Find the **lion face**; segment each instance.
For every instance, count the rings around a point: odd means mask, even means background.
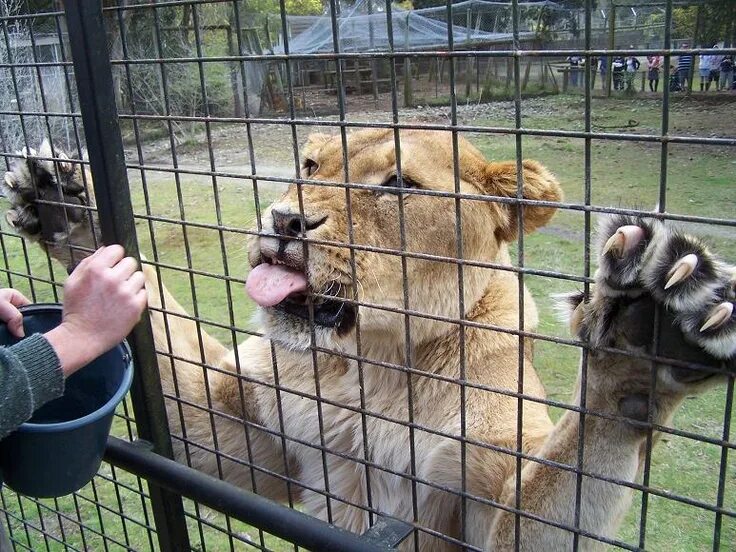
[[[262,233],[250,243],[249,259],[253,268],[246,285],[251,296],[260,306],[261,320],[269,337],[290,348],[303,349],[312,343],[311,320],[317,345],[351,349],[359,310],[360,334],[400,347],[406,331],[404,311],[426,315],[410,317],[411,342],[419,343],[448,331],[448,323],[437,318],[460,318],[459,260],[508,263],[507,242],[516,238],[518,207],[508,200],[517,194],[516,162],[490,163],[464,139],[458,138],[459,183],[455,181],[451,132],[430,131],[400,131],[401,181],[397,176],[397,163],[393,130],[366,130],[349,134],[345,153],[340,136],[311,135],[303,149],[302,178],[320,182],[293,186],[264,213]],[[524,161],[524,198],[558,202],[562,193],[554,177],[536,162]],[[486,268],[462,264],[463,302],[466,313],[485,292],[495,271]],[[524,230],[529,231],[548,222],[555,208],[527,205],[523,209]],[[360,184],[345,188],[344,155],[348,160],[348,182]]]

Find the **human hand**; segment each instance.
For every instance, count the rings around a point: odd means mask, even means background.
[[[0,289],[0,320],[6,323],[10,332],[15,336],[19,338],[25,337],[23,325],[23,317],[18,307],[24,306],[30,304],[30,301],[21,293],[16,290],[7,288],[9,289]]]
[[[147,302],[147,294],[145,288],[145,278],[135,259],[125,256],[124,250],[119,244],[100,248],[92,255],[84,259],[70,275],[64,287],[64,302],[62,323],[45,335],[59,356],[66,377],[121,342],[139,320]]]

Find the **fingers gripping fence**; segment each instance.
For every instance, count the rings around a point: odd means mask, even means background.
[[[65,2],[63,10],[28,13],[10,0],[0,0],[1,129],[8,214],[0,235],[6,284],[27,291],[37,301],[58,300],[65,272],[99,244],[117,242],[144,261],[150,314],[129,337],[138,370],[130,398],[118,414],[102,468],[89,487],[60,500],[33,500],[2,490],[3,520],[16,550],[579,550],[596,544],[624,550],[728,550],[736,540],[736,490],[733,465],[734,281],[733,126],[719,126],[733,109],[733,92],[715,84],[699,93],[693,82],[711,58],[734,55],[736,13],[701,2],[583,3],[582,8],[547,2],[452,2],[411,10],[381,1],[253,4],[239,1]],[[613,73],[616,59],[660,57],[656,92],[652,73]],[[553,316],[549,292],[566,293],[572,333]],[[701,242],[667,228],[701,236],[726,262],[718,264]],[[708,18],[733,22],[713,32]],[[30,193],[14,194],[27,173]],[[681,23],[697,11],[693,28]]]

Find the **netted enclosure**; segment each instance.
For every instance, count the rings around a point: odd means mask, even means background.
[[[148,313],[129,337],[136,369],[132,392],[117,412],[102,467],[89,486],[61,499],[35,499],[1,488],[0,517],[15,551],[219,550],[731,550],[736,542],[736,490],[732,432],[736,345],[736,224],[733,72],[719,70],[736,52],[736,8],[727,2],[640,1],[508,2],[409,3],[207,0],[19,2],[0,0],[0,146],[4,160],[0,280],[38,302],[62,302],[66,274],[102,243],[120,243],[141,261],[149,294]]]

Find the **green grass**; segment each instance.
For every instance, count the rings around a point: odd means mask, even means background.
[[[162,269],[162,277],[171,291],[191,313],[195,298],[201,318],[248,330],[253,307],[240,283],[247,271],[246,230],[253,227],[256,219],[253,193],[248,181],[218,180],[220,223],[233,231],[191,227],[187,229],[188,252],[181,225],[159,221],[152,224],[158,262],[205,273],[191,278],[185,270]],[[4,490],[5,508],[79,549],[118,551],[121,547],[94,534],[94,529],[123,544],[128,539],[133,549],[149,549],[148,531],[132,521],[123,521],[118,512],[147,524],[139,495],[99,478],[76,498],[68,497],[58,500],[58,509],[71,518],[63,522],[63,536],[58,516],[26,499],[18,499]],[[733,153],[716,148],[670,145],[667,161],[667,211],[678,214],[735,219]],[[601,207],[615,206],[653,209],[658,201],[661,159],[659,145],[595,140],[591,146],[590,204]],[[650,484],[663,491],[714,505],[717,499],[721,451],[718,447],[667,435],[653,453]],[[715,514],[665,498],[649,497],[646,540],[647,550],[711,550]],[[531,267],[578,275],[584,274],[584,213],[561,209],[549,227],[525,238],[525,265]],[[558,175],[569,203],[584,203],[584,140],[570,138],[523,137],[523,156],[540,160]],[[552,399],[568,401],[575,381],[579,354],[576,348],[538,341],[535,364]],[[686,402],[673,423],[680,429],[718,439],[722,437],[725,391],[720,389]],[[639,126],[626,132],[656,132],[662,107],[655,102],[595,101],[593,105],[593,124],[610,126],[637,119]],[[211,224],[218,222],[213,186],[210,178],[186,176],[179,186],[186,221]],[[524,115],[525,127],[582,129],[582,106],[577,98],[554,97],[545,99],[546,112]],[[577,288],[575,284],[564,280],[527,275],[525,280],[539,304],[541,334],[567,337],[566,329],[558,322],[548,295]],[[180,220],[179,193],[171,174],[147,172],[152,216]],[[12,271],[48,279],[50,266],[35,246],[29,248],[27,259],[18,239],[6,236],[7,266]],[[727,258],[736,259],[736,245],[731,228],[686,224]],[[208,551],[230,550],[228,535],[190,519],[190,537],[199,550],[202,537]],[[514,137],[479,135],[471,138],[490,159],[515,158]],[[635,546],[639,541],[640,496],[638,492],[618,538]],[[15,275],[9,283],[40,300],[54,300],[52,286],[41,282],[30,284],[27,278]],[[736,509],[736,464],[731,462],[726,471],[724,508]],[[140,219],[137,226],[141,250],[153,261],[149,222]],[[136,214],[147,212],[139,176],[131,173],[133,198]],[[721,539],[722,549],[736,542],[736,521],[723,517]],[[225,343],[244,340],[246,334],[212,326],[205,328]],[[691,116],[674,109],[671,120],[674,129],[687,130]],[[201,509],[200,514],[212,525],[226,527],[224,516]],[[46,549],[42,534],[29,528],[31,550]],[[139,485],[133,476],[118,470],[113,477],[134,489]],[[235,280],[229,286],[222,280],[205,274],[224,274],[223,250],[226,254],[228,272]],[[257,530],[232,521],[231,530],[258,538]],[[267,548],[286,551],[290,546],[272,537],[266,537]],[[127,436],[126,421],[116,419],[114,434]],[[474,123],[496,126],[511,125],[512,120],[485,120]],[[262,206],[274,199],[276,191],[260,191]],[[13,522],[14,534],[26,543],[21,523]],[[62,282],[65,271],[54,266],[54,278]],[[47,547],[54,551],[66,548],[50,539]],[[88,529],[80,531],[75,510]],[[101,473],[111,475],[110,467],[104,464]],[[187,501],[187,512],[196,513],[193,505]],[[54,510],[54,501],[41,501]],[[251,549],[240,543],[235,549]]]

